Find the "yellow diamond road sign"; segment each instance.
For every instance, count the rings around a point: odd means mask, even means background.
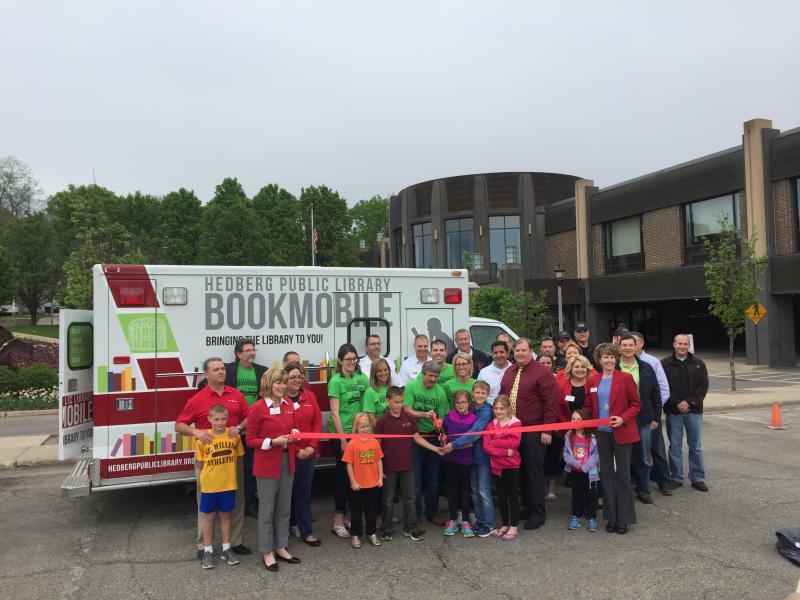
[[[757,325],[760,321],[766,314],[766,308],[758,302],[747,308],[745,312],[747,316],[753,323]]]

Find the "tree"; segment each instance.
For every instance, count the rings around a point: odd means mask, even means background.
[[[315,223],[319,236],[317,259],[316,264],[324,266],[359,266],[358,249],[358,240],[352,235],[353,225],[345,199],[336,192],[325,186],[312,186],[301,190],[299,202],[301,222],[304,232],[305,250],[303,255],[304,261],[300,264],[310,264],[311,207],[314,206]]]
[[[729,359],[731,379],[731,391],[736,391],[734,357],[734,340],[745,328],[746,310],[758,301],[758,295],[761,290],[759,279],[766,266],[766,257],[755,258],[755,236],[739,242],[737,229],[732,223],[729,217],[726,215],[718,219],[721,231],[713,237],[709,236],[704,238],[704,244],[709,257],[704,265],[706,284],[710,297],[709,312],[718,318],[726,332],[729,342]],[[737,256],[739,247],[741,247],[740,256]]]
[[[234,178],[227,178],[215,188],[215,196],[203,209],[200,224],[200,234],[197,260],[198,264],[213,265],[260,265],[267,264],[267,254],[270,241],[263,238],[259,231],[257,215],[251,202],[247,197],[240,183]]]
[[[43,213],[27,214],[11,224],[6,235],[10,257],[17,269],[16,288],[16,295],[28,310],[33,325],[37,323],[39,309],[43,302],[51,298],[58,278],[58,268],[54,258],[53,238],[52,227]]]
[[[5,239],[0,242],[0,272],[2,275],[0,278],[0,305],[8,304],[13,300],[15,296],[18,274],[17,269],[7,248]]]
[[[41,189],[38,182],[33,176],[31,169],[23,162],[12,156],[0,158],[0,208],[17,218],[21,217],[38,209],[41,195]]]
[[[542,290],[535,294],[531,292],[519,292],[515,294],[509,294],[501,303],[501,320],[519,335],[530,339],[536,344],[549,330],[550,312],[546,302],[547,290]]]
[[[353,231],[356,241],[364,240],[368,248],[372,248],[377,240],[377,236],[385,237],[389,235],[389,199],[377,195],[367,200],[361,200],[348,210],[353,223]]]
[[[160,243],[164,253],[164,262],[168,264],[194,264],[197,254],[197,249],[202,211],[202,204],[193,191],[181,188],[176,192],[170,192],[161,199],[161,218],[158,228]]]
[[[503,304],[511,294],[510,290],[506,288],[502,288],[484,287],[470,294],[469,298],[470,310],[469,314],[473,316],[501,320]]]
[[[295,266],[303,263],[303,258],[306,252],[304,237],[304,231],[298,219],[299,205],[297,198],[289,192],[275,184],[271,184],[264,187],[253,197],[252,202],[257,218],[259,233],[267,242],[268,252],[265,258],[266,264],[278,266]]]

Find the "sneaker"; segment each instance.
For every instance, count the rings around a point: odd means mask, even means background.
[[[470,538],[475,536],[475,533],[469,521],[467,521],[462,523],[461,527],[462,533],[465,538]]]
[[[454,536],[459,527],[456,521],[450,519],[445,525],[443,531],[443,536]]]
[[[301,538],[300,532],[298,526],[291,526],[289,530],[290,534],[294,536],[294,537]]]
[[[379,538],[377,534],[373,534],[369,536],[368,535],[368,540],[372,545],[377,547],[382,545],[382,542],[380,538]]]
[[[213,559],[213,553],[208,551],[203,553],[202,564],[202,569],[209,569],[214,568]]]
[[[403,532],[403,536],[407,537],[413,541],[418,541],[422,540],[425,532],[418,529],[414,529],[412,530]]]
[[[596,532],[598,531],[596,519],[588,519],[587,524],[587,530],[590,532]]]
[[[394,535],[394,531],[390,529],[384,529],[379,532],[380,538],[383,541],[390,541],[392,540]]]
[[[572,515],[570,518],[568,525],[568,529],[573,530],[574,530],[580,527],[580,519],[577,515]]]
[[[233,552],[229,549],[222,552],[221,557],[222,561],[227,562],[228,565],[235,565],[240,564],[240,561]]]
[[[360,538],[357,536],[352,536],[351,539],[351,547],[355,549],[361,548],[362,544]]]
[[[482,523],[479,522],[474,525],[473,530],[477,536],[482,538],[489,537],[491,534],[492,530],[493,529]]]

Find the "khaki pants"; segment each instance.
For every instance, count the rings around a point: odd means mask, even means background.
[[[237,486],[234,510],[230,514],[230,529],[231,543],[232,547],[239,546],[242,542],[242,531],[244,519],[244,478],[243,457],[237,457]],[[200,481],[201,466],[195,462],[195,469],[197,493],[198,512],[197,527],[197,549],[199,550],[204,548],[202,533],[202,516],[199,511],[200,495],[202,491]]]

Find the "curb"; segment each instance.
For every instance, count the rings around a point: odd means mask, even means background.
[[[0,419],[5,419],[19,417],[39,416],[52,415],[54,416],[58,414],[58,409],[42,409],[38,410],[31,410],[9,411],[0,412]]]
[[[792,405],[800,405],[800,399],[790,399],[773,402],[751,402],[733,403],[724,406],[704,407],[703,414],[712,413],[726,412],[734,410],[760,408],[771,409],[772,405],[775,403],[782,407]]]

